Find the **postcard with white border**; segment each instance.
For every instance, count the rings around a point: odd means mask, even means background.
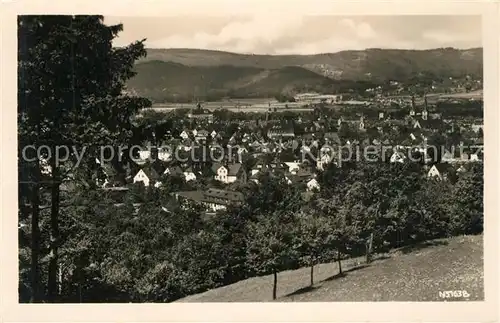
[[[1,163],[2,214],[1,315],[4,322],[183,321],[498,321],[498,237],[499,53],[500,7],[497,2],[418,1],[364,2],[223,0],[135,1],[4,1],[1,5],[2,54]]]

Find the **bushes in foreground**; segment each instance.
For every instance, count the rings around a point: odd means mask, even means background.
[[[119,207],[111,207],[101,193],[92,191],[80,192],[76,197],[79,207],[69,208],[64,229],[66,238],[62,247],[59,300],[83,302],[167,302],[254,276],[273,274],[272,295],[276,298],[277,272],[311,266],[311,284],[314,284],[314,266],[322,262],[339,261],[344,258],[365,255],[367,238],[373,234],[373,251],[381,251],[426,240],[461,234],[475,234],[483,232],[483,179],[481,164],[474,165],[468,172],[460,176],[455,184],[430,180],[423,177],[420,169],[411,165],[368,164],[358,163],[341,169],[330,166],[325,177],[318,177],[323,187],[306,203],[302,201],[300,192],[279,178],[268,176],[261,178],[261,186],[251,185],[247,189],[247,204],[204,219],[196,205],[177,205],[166,212],[161,207],[167,194],[149,194],[142,206],[136,209],[129,203]],[[29,293],[29,284],[22,274],[23,294]]]

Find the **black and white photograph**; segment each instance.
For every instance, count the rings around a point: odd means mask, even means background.
[[[17,132],[17,198],[18,304],[129,303],[368,302],[480,302],[485,300],[485,201],[485,89],[482,16],[474,14],[351,15],[266,12],[244,14],[147,16],[94,14],[25,14],[17,16]]]

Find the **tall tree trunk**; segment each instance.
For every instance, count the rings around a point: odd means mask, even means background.
[[[273,283],[273,295],[272,293],[273,300],[276,300],[277,296],[276,297],[277,293],[277,272],[275,271],[273,271],[274,280]]]
[[[50,256],[48,274],[48,298],[49,302],[55,302],[57,299],[57,294],[58,290],[57,286],[58,266],[58,255],[59,233],[58,221],[60,197],[60,186],[58,170],[55,163],[55,158],[51,158],[52,174],[52,181],[53,179],[51,190],[51,212],[50,223],[51,227],[50,234]]]
[[[373,233],[371,233],[369,239],[367,243],[367,247],[366,262],[369,263],[372,261],[372,255],[373,237]]]
[[[61,295],[62,293],[63,281],[63,277],[62,266],[59,266],[58,271],[58,295]]]
[[[337,258],[339,270],[339,274],[342,274],[341,256],[341,254],[340,249],[337,249]]]
[[[312,287],[314,283],[314,264],[311,264],[310,271],[310,286]]]
[[[39,182],[40,178],[40,169],[39,164],[36,164],[34,172],[34,185],[33,185],[30,199],[31,203],[32,218],[31,219],[31,281],[32,289],[31,302],[35,303],[41,301],[42,297],[41,293],[39,260],[40,250],[40,231],[39,226],[40,204],[40,199],[39,192],[40,186]]]

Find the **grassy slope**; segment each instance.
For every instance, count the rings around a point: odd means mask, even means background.
[[[337,264],[323,264],[315,267],[315,286],[311,289],[307,287],[309,283],[309,267],[291,271],[281,272],[278,276],[278,301],[313,301],[317,302],[328,301],[436,301],[440,300],[438,292],[445,290],[466,290],[470,295],[469,300],[483,300],[483,235],[457,237],[445,240],[438,240],[410,248],[400,249],[381,256],[369,266],[362,265],[360,259],[351,259],[343,262],[344,276],[339,277]],[[248,302],[271,301],[272,276],[263,276],[249,279],[203,293],[187,297],[177,301],[182,302]]]

